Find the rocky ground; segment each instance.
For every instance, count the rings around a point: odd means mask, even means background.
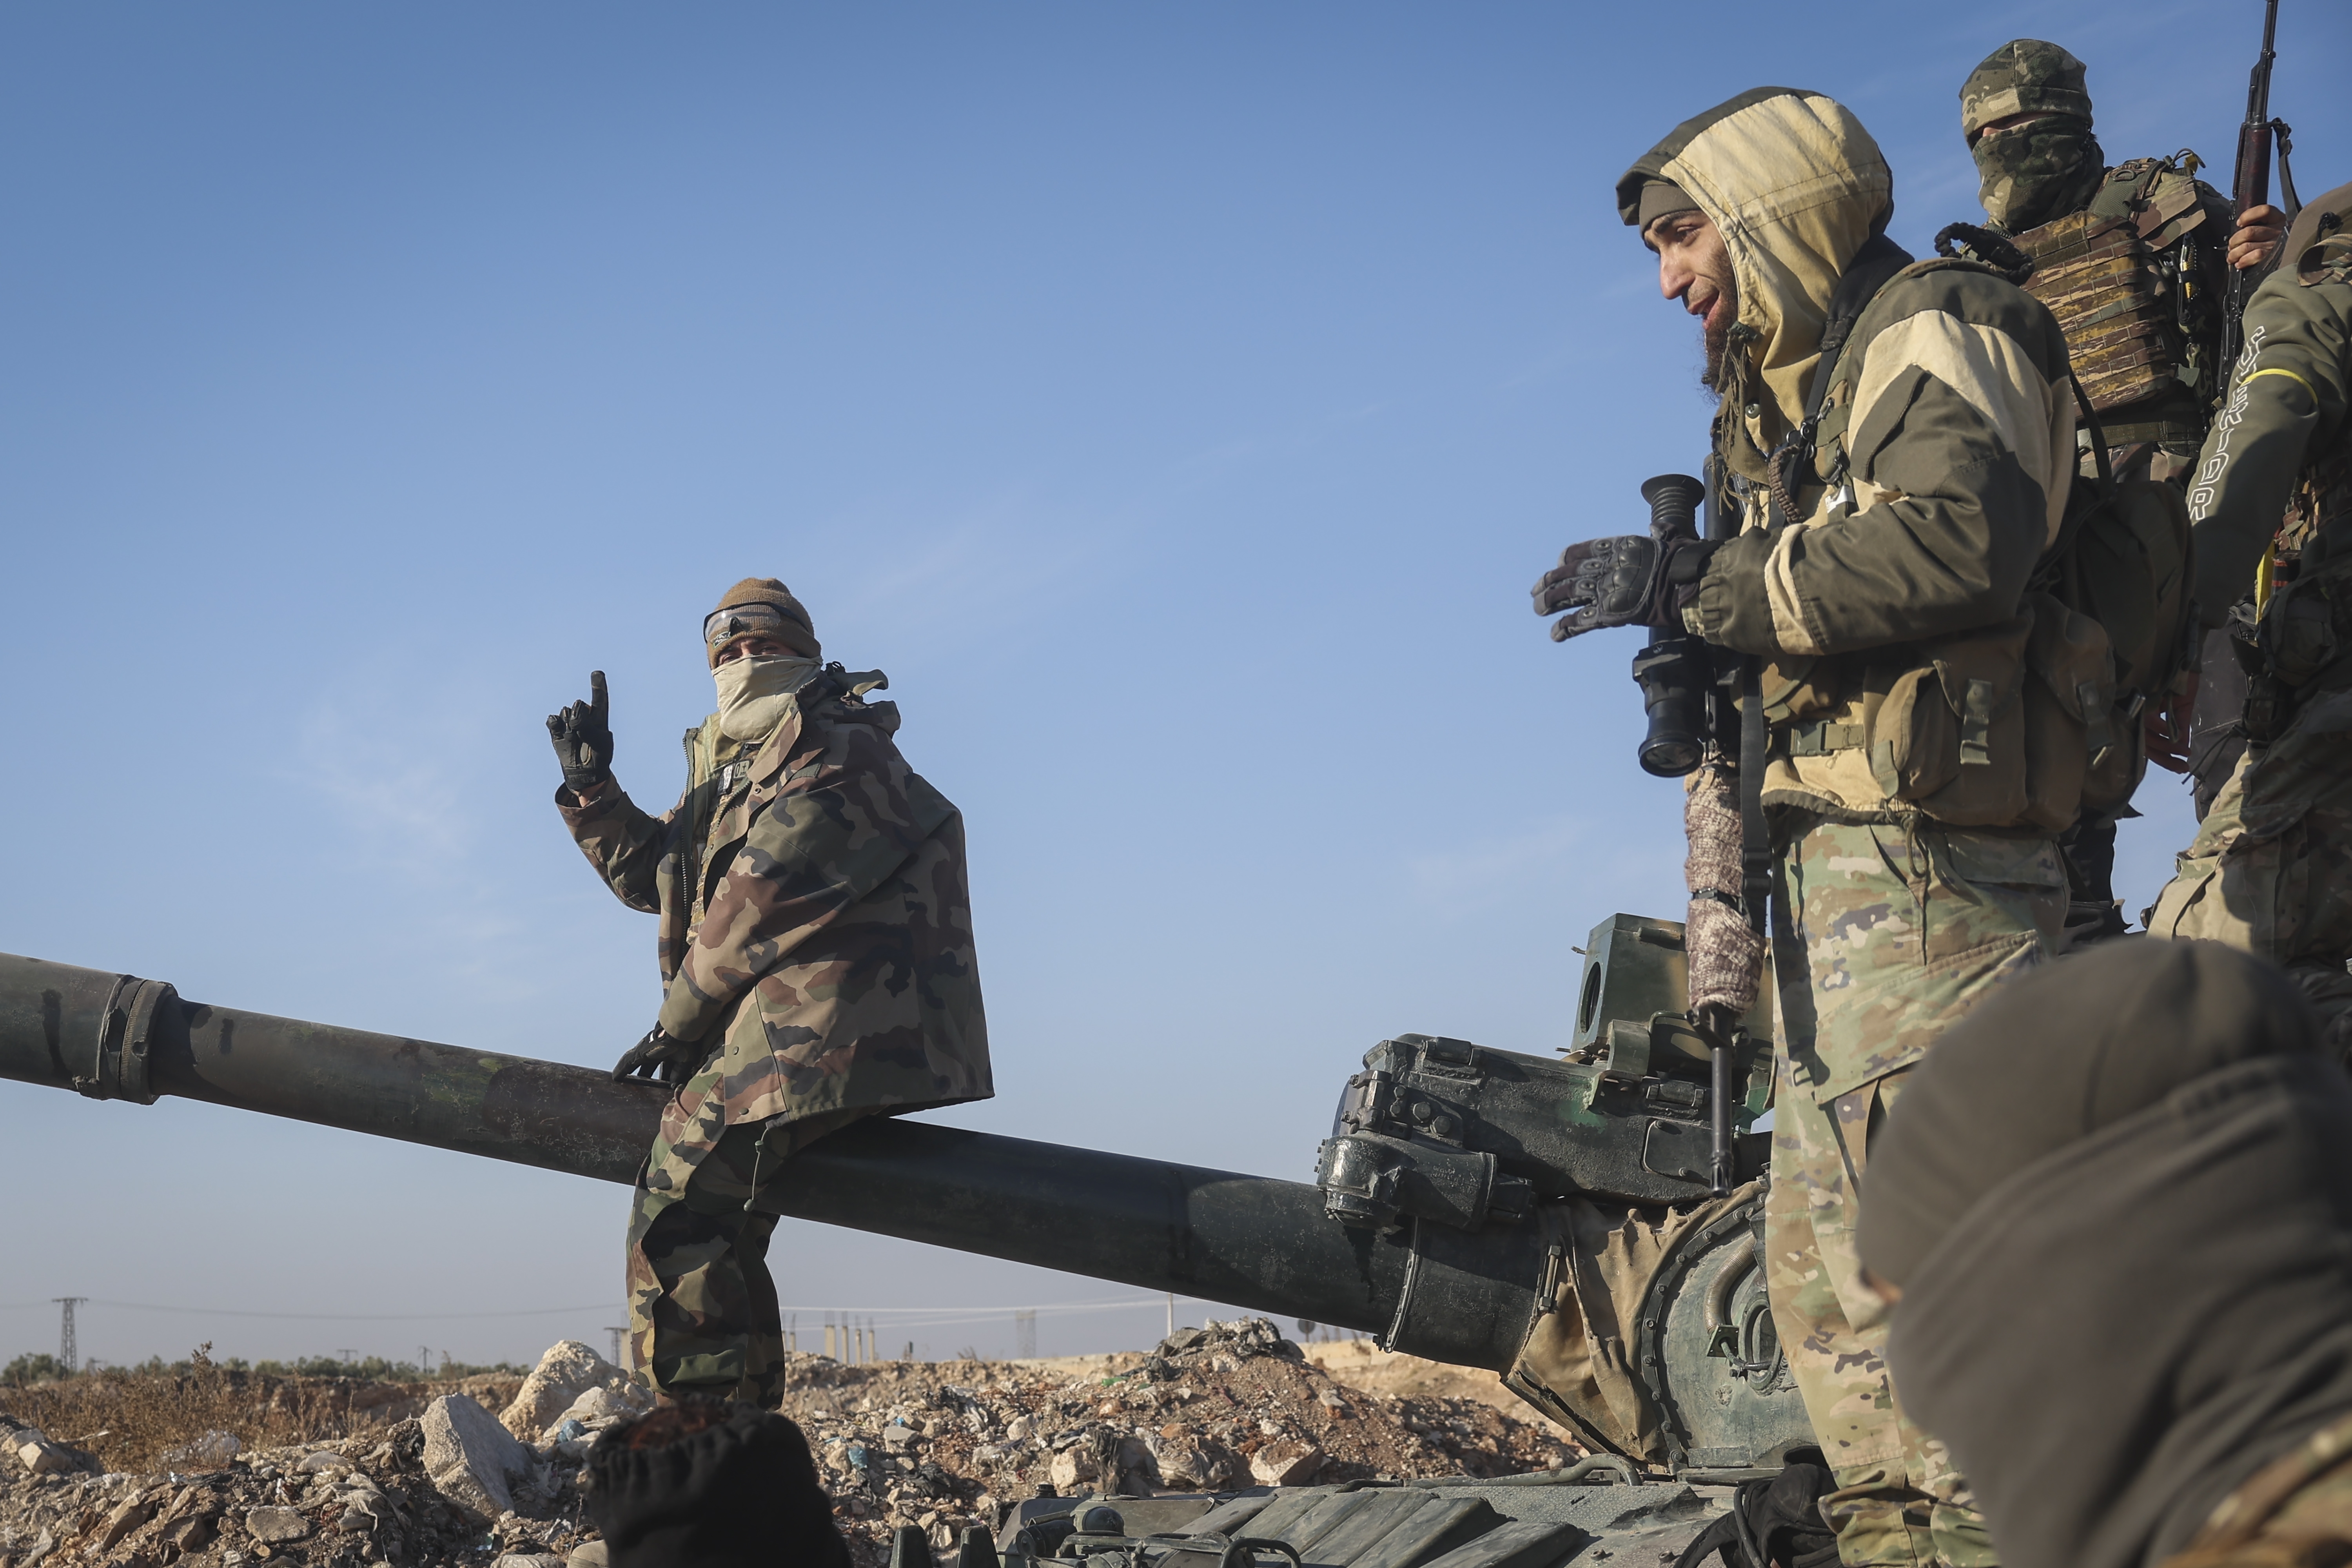
[[[62,1384],[0,1396],[0,1568],[274,1564],[585,1568],[603,1560],[580,1488],[580,1462],[595,1433],[644,1404],[644,1394],[584,1344],[558,1344],[527,1380],[468,1380],[481,1386],[371,1385],[394,1394],[345,1394],[331,1419],[315,1391],[187,1386],[184,1378],[120,1392],[123,1424],[142,1433],[139,1450],[60,1422]],[[1002,1507],[1043,1491],[1136,1495],[1348,1479],[1515,1473],[1564,1463],[1577,1452],[1554,1429],[1477,1377],[1346,1345],[1315,1346],[1315,1361],[1259,1319],[1181,1331],[1151,1352],[1055,1361],[839,1363],[818,1355],[795,1356],[782,1409],[804,1428],[861,1568],[881,1564],[895,1528],[916,1523],[944,1547],[970,1523],[995,1526]],[[342,1426],[295,1442],[249,1447],[237,1430],[268,1431],[268,1408],[308,1401],[316,1423]]]

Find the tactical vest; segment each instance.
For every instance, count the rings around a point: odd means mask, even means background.
[[[1952,826],[2061,833],[2085,813],[2109,812],[2127,802],[2147,767],[2139,713],[2155,692],[2178,679],[2189,629],[2189,518],[2180,490],[2168,483],[2076,479],[2059,536],[2035,572],[2015,616],[1999,625],[1853,654],[1769,660],[1762,674],[1765,713],[1776,731],[1765,783],[1766,802],[1839,816],[1922,816]],[[1867,508],[1875,499],[1848,473],[1843,442],[1864,353],[1874,331],[1858,331],[1823,364],[1802,466],[1785,499],[1811,523]],[[1955,267],[1995,272],[1969,260],[1933,259],[1906,266],[1897,278]]]
[[[2075,373],[2105,426],[2111,447],[2152,440],[2175,450],[2194,451],[2218,389],[2222,247],[2226,237],[2210,227],[2206,194],[2194,178],[2194,154],[2133,160],[2110,170],[2085,208],[2013,237],[2013,243],[2036,263],[2022,287],[2053,311],[2067,342]]]

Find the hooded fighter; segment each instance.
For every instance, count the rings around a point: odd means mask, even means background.
[[[1730,478],[1716,499],[1743,524],[1728,541],[1628,536],[1572,545],[1535,588],[1538,614],[1564,612],[1555,639],[1610,626],[1673,626],[1758,660],[1768,747],[1760,790],[1776,859],[1772,944],[1782,1038],[1766,1248],[1773,1321],[1838,1487],[1822,1503],[1848,1564],[1988,1563],[1997,1560],[1966,1487],[1940,1447],[1902,1415],[1884,1363],[1885,1303],[1860,1286],[1852,1235],[1856,1182],[1886,1109],[1947,1026],[2053,950],[2067,908],[2066,879],[2054,837],[2078,815],[2082,753],[2036,739],[2063,733],[2047,694],[2077,677],[2029,579],[2057,541],[2075,461],[2064,340],[2048,309],[1989,268],[1953,259],[1916,262],[1883,234],[1893,210],[1892,174],[1874,141],[1849,110],[1817,92],[1763,87],[1681,124],[1618,182],[1617,208],[1659,259],[1662,293],[1700,323],[1711,385],[1721,395],[1713,447]],[[1737,889],[1694,889],[1689,933],[1694,996],[1748,933]],[[1733,778],[1718,766],[1694,776],[1693,806],[1738,816]]]

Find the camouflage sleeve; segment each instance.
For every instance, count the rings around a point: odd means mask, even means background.
[[[1857,334],[1864,344],[1843,447],[1854,489],[1854,509],[1739,537],[1714,553],[1695,605],[1694,627],[1709,640],[1747,653],[1805,656],[1849,652],[1980,627],[2012,616],[2035,563],[2055,537],[2072,481],[2074,411],[2063,339],[2048,310],[2016,288],[1975,269],[1943,268],[1898,277],[1872,304]]]
[[[908,765],[887,733],[872,724],[832,724],[824,755],[804,775],[789,778],[774,799],[753,816],[667,989],[658,1023],[671,1036],[690,1042],[703,1038],[744,991],[787,959],[803,939],[826,926],[898,872],[953,808]]]
[[[2252,296],[2243,316],[2244,342],[2227,401],[2209,432],[2189,494],[2197,574],[2195,595],[2207,625],[2219,626],[2231,605],[2252,587],[2257,563],[2273,539],[2315,437],[2345,428],[2352,374],[2352,240],[2347,240],[2347,261],[2308,286],[2284,265]]]
[[[656,819],[635,805],[614,779],[610,779],[584,799],[560,785],[556,793],[556,805],[579,847],[618,898],[629,907],[646,912],[659,912],[656,868],[667,844],[674,810]]]

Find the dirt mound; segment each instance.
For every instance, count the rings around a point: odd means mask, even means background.
[[[1498,1374],[1484,1369],[1456,1366],[1406,1354],[1384,1352],[1370,1340],[1310,1342],[1301,1347],[1307,1360],[1344,1385],[1369,1393],[1412,1397],[1439,1397],[1476,1401],[1524,1420],[1539,1420],[1541,1415],[1504,1386]]]

